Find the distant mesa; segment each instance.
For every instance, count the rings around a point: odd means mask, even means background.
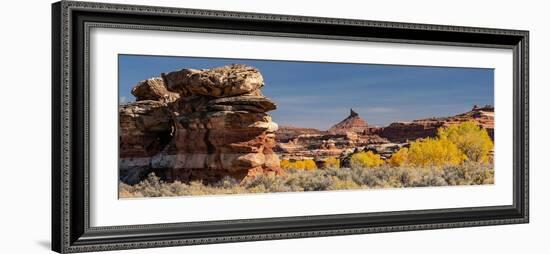
[[[415,140],[436,136],[438,128],[469,121],[473,121],[486,130],[492,139],[494,135],[494,107],[490,105],[481,107],[475,106],[469,111],[455,116],[422,119],[405,122],[395,122],[383,127],[369,126],[367,122],[359,116],[359,113],[351,109],[348,116],[343,120],[325,131],[309,128],[303,128],[286,126],[280,127],[276,134],[277,145],[275,149],[282,159],[293,160],[312,159],[321,164],[327,157],[339,157],[344,164],[349,155],[355,152],[368,150],[378,154],[383,158],[387,159],[397,150]]]
[[[469,121],[473,121],[486,130],[491,138],[494,139],[494,107],[490,105],[486,105],[481,107],[474,105],[471,111],[453,116],[422,119],[414,120],[410,122],[395,122],[385,127],[377,129],[375,133],[381,137],[396,143],[403,143],[415,140],[420,138],[433,137],[437,135],[438,128]]]
[[[345,134],[350,132],[360,134],[367,132],[369,127],[367,122],[359,116],[359,114],[352,109],[350,109],[350,113],[348,117],[343,120],[330,128],[329,128],[328,132],[334,134]]]

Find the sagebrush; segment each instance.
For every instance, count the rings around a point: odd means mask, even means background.
[[[485,163],[465,162],[459,165],[451,165],[440,167],[420,167],[406,166],[392,167],[385,165],[374,167],[332,168],[313,170],[307,170],[287,169],[285,176],[261,175],[239,182],[232,178],[226,177],[213,184],[206,185],[198,181],[188,183],[176,182],[171,183],[165,182],[152,173],[143,181],[133,186],[120,182],[119,187],[120,198],[145,197],[164,197],[173,196],[257,193],[290,192],[360,189],[394,188],[440,186],[493,184],[494,179],[493,164]]]

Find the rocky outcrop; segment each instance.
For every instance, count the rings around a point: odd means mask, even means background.
[[[165,146],[170,142],[172,129],[170,119],[171,114],[167,107],[166,103],[159,101],[145,100],[119,106],[119,175],[121,180],[128,183],[134,183],[138,182],[146,176],[151,171],[150,164],[150,158],[164,149]]]
[[[337,124],[331,127],[328,131],[329,133],[338,134],[345,134],[351,132],[355,133],[362,134],[367,131],[368,131],[368,126],[367,122],[360,117],[359,116],[353,109],[350,109],[350,115],[346,118]]]
[[[239,179],[258,174],[282,174],[277,154],[273,150],[275,144],[274,133],[278,128],[267,112],[276,109],[276,103],[262,95],[260,88],[264,85],[262,76],[256,68],[244,65],[229,65],[217,68],[205,70],[186,69],[162,74],[160,78],[153,78],[139,83],[132,91],[138,101],[120,107],[121,126],[120,145],[120,162],[121,172],[129,172],[133,169],[143,169],[153,171],[168,181],[178,180],[182,181],[201,180],[207,182],[217,181],[225,176],[230,176]],[[155,141],[150,141],[144,137],[150,137]],[[136,115],[135,111],[142,112]]]
[[[212,97],[227,97],[243,95],[245,94],[261,96],[260,89],[264,84],[263,78],[259,70],[253,67],[244,65],[234,64],[217,68],[201,70],[189,69],[185,69],[168,73],[163,73],[161,76],[169,90],[177,92],[183,97],[197,95]]]
[[[435,120],[417,120],[412,122],[400,122],[392,123],[386,127],[380,128],[374,131],[376,133],[380,136],[389,140],[393,142],[402,143],[417,140],[415,139],[430,137],[435,137],[437,134],[437,129],[443,126],[445,124],[441,121]]]
[[[136,101],[152,100],[162,102],[172,102],[178,99],[180,96],[179,94],[174,92],[168,91],[164,82],[162,78],[154,78],[148,79],[140,82],[132,89],[131,93],[136,97]]]
[[[276,139],[278,143],[285,143],[294,139],[299,136],[318,136],[327,134],[327,132],[323,131],[313,128],[303,128],[292,126],[279,126],[279,128],[276,133]]]
[[[434,118],[415,120],[411,122],[399,122],[393,123],[386,127],[375,129],[372,132],[384,138],[396,143],[402,143],[415,140],[420,138],[433,137],[437,136],[437,129],[443,127],[467,121],[471,121],[475,122],[480,126],[487,130],[490,137],[494,140],[494,107],[489,105],[482,107],[474,106],[471,111],[453,116],[448,117]]]
[[[328,157],[338,157],[342,154],[353,150],[359,147],[364,147],[368,145],[376,146],[389,143],[388,140],[382,138],[377,135],[370,132],[370,128],[365,120],[362,119],[357,112],[350,110],[350,115],[327,131],[323,131],[311,128],[283,127],[276,133],[277,146],[275,151],[281,154],[282,159],[298,160],[303,159],[313,159],[317,161],[322,161]]]

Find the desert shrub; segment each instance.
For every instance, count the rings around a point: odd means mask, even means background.
[[[330,168],[322,170],[301,170],[291,169],[287,170],[285,175],[279,176],[269,174],[259,175],[240,182],[230,177],[225,177],[215,183],[207,185],[199,181],[194,181],[187,183],[178,182],[168,183],[161,180],[152,173],[140,183],[133,185],[119,183],[119,197],[124,198],[147,197],[163,197],[193,195],[209,195],[255,193],[292,192],[359,189],[376,188],[395,188],[458,185],[469,185],[490,184],[494,183],[494,172],[492,164],[467,161],[461,164],[438,166],[415,166],[410,164],[398,167],[386,165],[372,167]]]
[[[318,191],[327,190],[333,183],[331,177],[327,177],[326,173],[322,171],[294,171],[287,175],[285,182],[293,191],[299,190],[300,191]]]
[[[363,152],[365,151],[357,153],[356,153],[352,155],[350,161],[350,165],[355,168],[357,167],[370,168],[379,166],[384,164],[384,160],[381,159],[380,155],[376,154],[375,154],[371,151]]]
[[[317,169],[316,165],[314,161],[310,159],[302,160],[289,160],[285,159],[280,161],[280,167],[286,170],[290,169],[307,170],[313,170]]]
[[[323,169],[323,174],[328,177],[335,177],[342,180],[352,180],[352,170],[348,168],[329,168],[324,170]]]
[[[340,168],[340,160],[338,158],[334,157],[330,157],[325,160],[325,168]]]
[[[461,123],[438,129],[438,137],[441,139],[447,139],[453,143],[467,156],[468,160],[476,162],[489,162],[489,156],[492,149],[493,151],[493,143],[486,130],[471,121]]]
[[[483,163],[467,162],[460,166],[451,166],[444,168],[444,177],[449,185],[471,185],[490,184],[494,184],[494,171],[492,165]]]
[[[361,185],[358,184],[352,180],[344,180],[337,178],[333,178],[332,180],[332,184],[329,186],[328,186],[327,190],[342,190],[357,189],[361,188]]]
[[[277,192],[283,192],[292,191],[291,186],[287,186],[283,178],[272,175],[258,175],[251,179],[248,179],[242,183],[243,187],[248,190],[252,193]],[[298,191],[297,189],[293,191]]]
[[[239,182],[235,179],[234,178],[229,176],[225,176],[219,181],[213,185],[213,186],[224,189],[230,189],[235,187],[239,185]]]
[[[353,180],[357,183],[364,187],[371,188],[392,188],[409,187],[411,186],[410,182],[411,182],[409,175],[409,169],[402,167],[390,167],[386,165],[384,166],[369,169],[361,168],[353,168],[351,171]]]
[[[409,180],[406,185],[408,187],[419,187],[440,186],[444,186],[448,185],[448,184],[443,175],[443,169],[439,167],[429,167],[427,168],[416,168],[408,169],[411,173]]]
[[[418,166],[434,166],[457,165],[463,162],[466,158],[463,152],[454,143],[447,139],[427,138],[426,139],[412,142],[407,152],[406,164]]]

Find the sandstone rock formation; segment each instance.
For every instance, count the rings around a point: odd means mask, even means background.
[[[355,133],[362,134],[367,131],[368,131],[368,126],[367,122],[360,117],[359,116],[353,109],[350,109],[350,115],[342,121],[335,125],[330,128],[329,128],[328,132],[330,133],[337,134],[345,134],[350,132]]]
[[[277,146],[275,151],[279,153],[282,159],[300,160],[303,159],[312,159],[321,162],[328,157],[339,157],[341,154],[353,151],[357,148],[362,148],[368,145],[374,145],[389,144],[388,140],[382,138],[377,135],[370,132],[370,128],[365,120],[360,117],[359,114],[351,109],[349,116],[326,131],[323,131],[311,128],[283,127],[276,133]]]
[[[172,102],[178,99],[180,96],[179,94],[174,92],[168,91],[162,78],[154,78],[148,79],[140,82],[133,88],[131,92],[135,96],[137,101],[151,100],[155,101],[168,102]]]
[[[494,139],[494,107],[487,105],[488,106],[480,107],[474,106],[471,111],[461,114],[449,117],[434,118],[415,120],[411,122],[399,122],[393,123],[386,127],[376,129],[372,131],[381,137],[396,143],[402,143],[415,140],[420,138],[433,137],[437,136],[437,130],[438,128],[467,121],[474,121],[480,126],[486,129],[491,138]]]
[[[279,159],[273,150],[275,146],[274,132],[279,128],[266,112],[276,109],[276,103],[262,95],[260,88],[265,85],[261,74],[255,67],[234,64],[217,68],[203,70],[187,69],[161,74],[160,78],[153,78],[138,83],[131,92],[136,96],[136,102],[120,106],[120,162],[121,180],[130,183],[134,183],[147,173],[153,171],[168,181],[178,180],[182,181],[201,180],[207,182],[217,181],[225,176],[231,176],[238,179],[263,173],[282,174],[279,164]]]

